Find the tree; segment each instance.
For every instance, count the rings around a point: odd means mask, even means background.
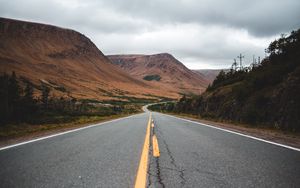
[[[22,102],[23,100],[23,114],[25,114],[25,115],[34,113],[36,109],[36,101],[34,100],[33,93],[33,88],[32,84],[28,82],[24,91],[24,96]]]
[[[48,87],[44,84],[42,84],[42,102],[44,106],[45,110],[46,109],[48,108],[48,104],[49,98],[50,88]]]
[[[31,84],[29,83],[27,83],[24,93],[26,93],[24,95],[24,99],[29,102],[33,103],[34,102],[33,95],[33,88]]]
[[[15,72],[12,72],[12,74],[10,78],[9,79],[8,93],[9,101],[10,102],[14,105],[16,105],[16,104],[20,98],[20,94],[21,92],[17,79]]]
[[[7,111],[9,116],[7,117],[10,119],[15,119],[20,113],[20,107],[21,109],[19,102],[20,104],[21,91],[15,72],[12,72],[11,76],[9,77],[8,86],[8,106],[9,104]]]
[[[213,88],[217,86],[218,85],[222,85],[222,82],[226,80],[226,74],[224,70],[221,70],[213,82],[212,87]]]
[[[9,75],[5,74],[0,76],[0,122],[6,122],[8,119],[10,114],[9,111],[10,106],[9,101],[9,96],[8,92],[9,84]]]
[[[5,74],[1,76],[0,81],[1,88],[0,91],[0,106],[1,104],[0,113],[0,121],[3,122],[7,122],[18,117],[20,110],[20,103],[21,91],[15,72],[12,72],[11,76]]]

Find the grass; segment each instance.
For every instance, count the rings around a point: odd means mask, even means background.
[[[5,145],[5,143],[9,143],[10,141],[17,140],[24,138],[28,138],[46,135],[51,133],[64,131],[72,129],[89,125],[93,123],[103,122],[109,120],[127,116],[132,114],[136,114],[142,111],[140,104],[135,105],[112,106],[107,107],[105,106],[97,106],[88,105],[84,111],[59,111],[55,110],[41,111],[39,113],[33,114],[29,117],[23,120],[13,121],[10,123],[0,125],[0,145]],[[97,102],[92,100],[88,100],[88,102]]]
[[[33,137],[33,136],[62,131],[64,131],[76,128],[87,126],[93,123],[97,123],[106,121],[119,118],[128,116],[129,115],[138,113],[140,112],[135,112],[137,113],[131,113],[106,116],[79,116],[72,120],[68,122],[60,123],[38,124],[19,123],[17,124],[9,124],[2,126],[0,126],[0,142],[5,142],[12,139],[16,139],[22,137]]]
[[[228,126],[233,129],[240,130],[240,128],[247,130],[246,133],[252,130],[256,130],[261,132],[262,134],[266,134],[272,132],[282,135],[286,135],[291,137],[294,138],[300,139],[300,133],[290,131],[286,130],[282,130],[271,127],[267,125],[255,125],[243,123],[239,123],[234,121],[224,120],[212,118],[204,118],[199,115],[183,113],[167,112],[163,111],[165,112],[158,111],[158,112],[175,116],[180,118],[193,120],[199,122],[206,123],[212,125],[217,125],[217,127],[222,127],[226,129]]]
[[[65,130],[85,126],[89,124],[94,123],[101,122],[126,116],[139,113],[142,111],[142,106],[139,102],[135,104],[123,104],[120,106],[97,106],[89,104],[85,104],[83,107],[78,106],[75,108],[82,108],[80,109],[68,109],[66,105],[66,109],[57,109],[53,107],[46,110],[41,109],[35,113],[32,114],[23,119],[16,119],[6,123],[7,124],[0,124],[0,142],[6,141],[12,139],[27,136],[32,136],[46,132]],[[100,104],[99,101],[93,100],[84,100],[83,102],[87,103],[91,103]]]

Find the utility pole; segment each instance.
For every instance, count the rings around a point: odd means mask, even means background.
[[[234,63],[232,65],[232,70],[233,68],[235,72],[237,68],[237,63],[235,58],[234,60]]]
[[[242,58],[243,60],[244,56],[242,56],[241,52],[239,56],[236,57],[240,59],[240,70],[242,70]]]
[[[255,55],[253,55],[253,65],[257,64],[256,63]]]
[[[256,62],[255,55],[253,55],[253,59],[251,64],[250,64],[249,68],[252,69],[256,66]]]

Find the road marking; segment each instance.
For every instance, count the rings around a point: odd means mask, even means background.
[[[135,188],[144,188],[146,187],[147,177],[148,159],[150,142],[150,130],[151,118],[151,114],[150,112],[149,119],[147,126],[145,139],[143,148],[140,161],[138,170],[135,183]]]
[[[109,121],[104,122],[95,124],[88,126],[75,129],[70,130],[68,131],[62,132],[55,134],[43,137],[42,137],[35,139],[11,145],[10,145],[0,148],[0,151],[19,146],[27,144],[38,141],[54,137],[70,133],[86,129],[101,125],[110,123],[122,120],[133,117],[133,116],[142,115],[140,114],[136,114],[126,117],[120,118]]]
[[[154,158],[155,157],[159,157],[160,155],[159,146],[158,145],[158,141],[156,135],[153,135],[152,139],[153,153]]]
[[[215,129],[234,134],[245,137],[260,141],[271,144],[282,147],[293,150],[298,151],[300,151],[300,148],[297,148],[290,146],[266,140],[253,136],[248,135],[241,133],[229,130],[217,127],[203,123],[198,122],[181,118],[175,116],[164,114],[163,115],[178,119],[189,122],[197,124],[204,126],[206,126]],[[162,114],[161,112],[160,114]]]
[[[154,123],[152,121],[151,127],[154,128]]]

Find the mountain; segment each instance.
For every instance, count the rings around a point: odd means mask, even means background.
[[[118,66],[131,75],[136,78],[138,78],[141,80],[146,80],[152,83],[156,86],[175,93],[188,93],[199,94],[203,92],[208,85],[208,81],[202,76],[190,70],[186,67],[179,61],[171,55],[166,53],[160,53],[162,54],[146,55],[111,55],[107,56],[111,61],[114,64]]]
[[[179,97],[177,94],[169,93],[156,89],[148,82],[134,78],[116,66],[112,65],[105,55],[98,49],[92,41],[82,34],[73,30],[43,24],[14,20],[12,19],[0,18],[0,73],[11,73],[13,70],[23,80],[28,80],[34,83],[37,93],[42,82],[52,88],[52,95],[59,96],[66,96],[78,98],[109,100],[120,100],[125,95],[128,97],[149,98],[151,96]]]
[[[200,69],[196,70],[192,70],[196,73],[203,77],[210,83],[212,83],[216,77],[222,69]]]

